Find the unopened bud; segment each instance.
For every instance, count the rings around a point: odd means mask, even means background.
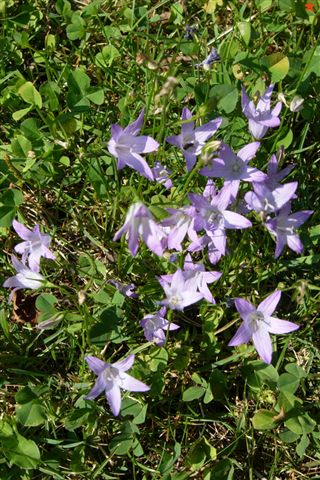
[[[84,303],[86,299],[86,295],[85,291],[81,290],[78,293],[78,302],[80,306]]]
[[[295,95],[290,103],[290,107],[289,107],[292,112],[297,112],[303,109],[303,106],[304,100],[301,96],[297,95],[296,96]]]

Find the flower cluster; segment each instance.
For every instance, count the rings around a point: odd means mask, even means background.
[[[6,288],[13,288],[10,297],[11,299],[14,292],[20,289],[36,289],[40,288],[45,280],[44,276],[40,272],[40,261],[41,257],[55,260],[55,255],[48,249],[51,241],[49,234],[41,234],[39,225],[36,225],[31,231],[18,221],[13,220],[13,228],[20,237],[24,241],[15,246],[15,251],[22,255],[21,261],[16,258],[13,254],[11,260],[17,274],[8,278],[3,285]]]
[[[114,242],[125,236],[131,256],[137,256],[141,239],[154,255],[161,257],[169,250],[174,250],[169,257],[173,265],[179,257],[179,265],[174,272],[161,275],[157,278],[164,292],[164,298],[156,302],[158,310],[151,314],[145,314],[140,323],[147,341],[164,347],[170,331],[177,330],[181,327],[171,321],[173,311],[180,311],[202,300],[214,304],[215,300],[208,286],[221,278],[222,273],[212,269],[206,270],[205,264],[192,258],[193,253],[207,251],[209,261],[213,266],[228,253],[227,231],[251,228],[252,222],[243,214],[255,211],[276,241],[275,258],[279,257],[286,245],[295,252],[302,253],[303,247],[296,229],[305,222],[313,211],[309,210],[291,213],[291,203],[296,196],[297,182],[281,183],[294,167],[290,166],[280,170],[276,155],[271,155],[266,174],[251,164],[260,147],[260,141],[266,134],[269,128],[277,128],[280,124],[281,101],[271,110],[271,98],[274,86],[270,84],[256,105],[249,98],[246,91],[242,89],[242,111],[249,121],[249,129],[255,140],[244,146],[236,153],[226,144],[220,141],[216,143],[218,150],[208,156],[208,142],[223,124],[220,117],[195,127],[195,119],[188,108],[183,108],[181,118],[181,132],[166,138],[166,142],[180,150],[186,162],[186,169],[189,176],[195,173],[207,178],[206,186],[199,192],[188,192],[183,205],[167,209],[168,216],[158,223],[146,205],[139,201],[130,206],[123,225],[114,235]],[[166,189],[173,189],[172,172],[158,161],[151,168],[143,155],[157,151],[160,144],[150,136],[140,135],[144,120],[144,108],[136,120],[124,128],[117,124],[111,126],[111,138],[108,144],[109,153],[116,157],[118,171],[127,166],[135,170],[150,181],[156,181]],[[252,340],[260,357],[268,364],[272,359],[272,344],[269,334],[283,334],[299,329],[298,325],[272,316],[282,295],[277,289],[256,307],[242,298],[235,298],[235,306],[243,321],[228,345],[235,346]],[[22,288],[36,289],[42,286],[44,278],[40,272],[40,258],[55,259],[54,254],[49,250],[50,235],[40,233],[38,224],[31,231],[14,219],[13,228],[24,241],[15,246],[15,250],[22,255],[21,261],[12,255],[12,263],[18,274],[4,281],[4,286],[16,290]],[[150,390],[147,385],[126,373],[133,365],[134,358],[132,354],[123,360],[113,363],[107,363],[93,356],[85,357],[89,367],[97,376],[96,383],[85,399],[94,399],[104,391],[113,414],[117,417],[121,408],[121,390],[144,392]],[[129,298],[138,298],[134,284],[125,285],[114,280],[108,281]],[[209,56],[199,66],[207,66],[220,59],[214,48]],[[249,184],[252,189],[244,195],[246,206],[235,207],[243,203],[240,194],[243,184]],[[218,179],[223,185],[219,190],[212,179]]]
[[[165,318],[166,309],[182,311],[187,307],[204,299],[214,304],[214,299],[208,285],[218,280],[222,273],[215,271],[206,271],[203,263],[194,263],[190,254],[207,248],[209,263],[216,264],[227,252],[227,230],[232,229],[247,229],[253,225],[250,220],[235,210],[234,206],[239,200],[240,184],[245,183],[251,185],[253,190],[246,193],[244,198],[246,203],[245,212],[255,211],[262,215],[265,227],[277,239],[275,257],[279,256],[286,244],[294,251],[300,253],[303,248],[296,230],[311,215],[312,211],[302,211],[291,214],[291,203],[297,188],[297,182],[279,183],[291,172],[292,166],[279,170],[277,156],[272,154],[266,174],[251,164],[260,147],[260,141],[270,129],[280,126],[281,101],[271,110],[271,98],[274,86],[270,85],[255,106],[243,88],[242,93],[242,111],[249,121],[249,130],[255,139],[235,153],[227,144],[220,142],[218,150],[201,166],[201,160],[208,142],[221,126],[222,119],[218,118],[196,127],[190,109],[183,107],[181,132],[166,139],[168,143],[180,149],[185,159],[187,172],[193,171],[199,158],[199,174],[209,178],[202,194],[189,192],[187,203],[178,208],[168,208],[168,217],[157,223],[146,206],[139,202],[130,207],[123,226],[114,236],[114,241],[126,234],[131,255],[136,255],[139,247],[139,235],[153,253],[161,257],[165,250],[187,251],[183,269],[179,268],[172,274],[161,275],[158,280],[164,291],[166,297],[157,303],[163,306],[160,311],[145,316],[141,323],[147,340],[163,346],[166,336],[164,331],[178,329],[177,325],[171,323]],[[238,345],[252,339],[258,352],[265,362],[270,363],[272,350],[269,333],[288,333],[299,327],[295,324],[270,317],[280,298],[280,292],[276,291],[260,304],[257,310],[245,300],[236,299],[235,305],[244,321],[229,345]],[[161,168],[163,175],[155,179],[160,183],[168,182],[169,171],[157,163],[157,171]],[[125,147],[134,152],[137,140],[127,137]],[[223,179],[224,185],[218,191],[212,179]],[[135,168],[145,177],[146,166],[142,163]],[[127,128],[141,121],[142,112],[137,120]],[[170,185],[166,188],[172,188],[174,182],[170,179]],[[149,145],[156,145],[149,139]],[[108,148],[113,155],[114,150]]]

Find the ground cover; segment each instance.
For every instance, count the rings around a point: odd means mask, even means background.
[[[289,0],[163,2],[0,0],[1,42],[0,250],[0,383],[0,479],[205,479],[320,479],[319,382],[319,243],[320,239],[319,188],[320,135],[319,116],[320,59],[319,30],[320,4]]]

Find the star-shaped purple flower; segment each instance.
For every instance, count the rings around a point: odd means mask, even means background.
[[[143,124],[144,114],[144,108],[138,118],[134,122],[123,128],[118,124],[112,124],[111,129],[112,137],[108,144],[108,149],[110,153],[118,159],[117,167],[119,171],[127,165],[149,179],[154,181],[154,176],[151,169],[144,158],[139,154],[152,152],[158,149],[159,144],[151,136],[138,136]]]
[[[128,247],[132,255],[136,256],[139,246],[139,237],[140,235],[150,250],[158,256],[162,256],[164,248],[166,247],[167,241],[167,237],[163,230],[155,222],[150,212],[145,205],[140,202],[138,202],[130,206],[124,224],[116,233],[113,240],[116,241],[120,239],[123,235],[127,234],[128,238]]]
[[[181,149],[186,160],[187,170],[191,171],[196,162],[196,158],[201,152],[204,145],[214,134],[220,126],[222,122],[221,118],[214,119],[196,128],[195,127],[194,121],[188,121],[192,116],[192,114],[188,108],[184,107],[182,113],[182,121],[181,134],[172,136],[166,138],[167,142]]]
[[[218,154],[218,158],[213,158],[210,162],[210,166],[207,166],[201,169],[199,173],[205,176],[216,178],[225,178],[225,184],[231,183],[232,187],[232,199],[235,199],[239,188],[240,180],[250,182],[262,182],[267,178],[266,174],[255,168],[248,165],[248,163],[255,155],[260,145],[260,142],[253,142],[243,147],[236,155],[228,145],[224,144],[220,147]]]
[[[272,235],[276,236],[276,245],[275,258],[278,258],[286,245],[292,250],[298,253],[303,253],[303,245],[298,234],[296,233],[296,229],[302,225],[309,217],[314,212],[311,210],[306,210],[297,212],[290,215],[291,205],[289,203],[279,211],[276,218],[268,220],[265,225]]]
[[[39,225],[36,225],[31,231],[18,221],[13,220],[12,225],[16,232],[24,241],[15,246],[15,251],[22,255],[22,261],[24,265],[28,261],[31,271],[39,271],[40,267],[40,258],[42,257],[55,260],[55,255],[48,249],[52,238],[47,234],[41,234]]]
[[[273,190],[269,190],[269,188],[262,183],[253,183],[254,192],[247,192],[245,195],[245,200],[247,203],[249,209],[254,210],[258,212],[270,213],[275,212],[279,210],[288,202],[292,199],[298,186],[298,182],[292,182],[285,184],[281,185]]]
[[[246,343],[252,339],[256,349],[263,361],[270,364],[272,359],[272,346],[271,339],[269,334],[285,334],[297,330],[299,326],[291,322],[279,319],[271,316],[276,308],[281,296],[281,291],[276,290],[258,305],[257,309],[249,302],[240,298],[235,298],[235,305],[243,321],[236,333],[227,346],[235,346]]]
[[[173,310],[178,310],[182,311],[186,307],[201,300],[203,297],[202,293],[196,291],[196,287],[192,284],[188,283],[185,279],[182,271],[183,270],[179,269],[172,275],[170,283],[165,281],[160,277],[159,281],[166,294],[166,299],[162,300],[159,304],[164,305]]]
[[[4,282],[3,287],[8,288],[14,288],[9,297],[10,301],[14,292],[20,289],[37,289],[43,286],[45,279],[43,275],[38,272],[38,265],[36,271],[32,270],[23,263],[17,259],[13,254],[11,259],[13,266],[17,272],[15,276],[10,277]]]
[[[177,324],[168,322],[165,317],[166,313],[166,308],[162,307],[159,311],[154,314],[149,314],[144,316],[144,318],[139,322],[143,329],[145,337],[148,341],[153,342],[158,346],[163,346],[165,342],[166,336],[165,332],[168,330],[172,331],[180,328]]]
[[[145,392],[151,389],[149,386],[129,375],[125,372],[132,367],[134,360],[134,355],[132,354],[123,360],[112,364],[111,363],[107,363],[93,356],[86,356],[85,358],[89,367],[98,377],[92,390],[83,398],[88,399],[94,399],[104,391],[107,400],[113,415],[118,416],[121,408],[121,389],[133,392]]]
[[[244,88],[242,88],[242,111],[249,121],[249,130],[255,139],[262,139],[270,127],[274,128],[280,125],[279,115],[282,107],[282,103],[278,102],[272,111],[271,108],[271,96],[275,85],[271,84],[261,97],[256,106],[254,104],[249,98]]]
[[[274,153],[270,159],[268,163],[268,167],[267,176],[263,183],[270,189],[268,190],[273,190],[281,186],[280,181],[287,176],[294,167],[294,165],[290,165],[281,170],[279,170],[277,157]]]
[[[231,199],[232,185],[230,184],[223,187],[216,195],[212,196],[210,202],[206,197],[195,194],[188,194],[197,212],[195,218],[194,227],[195,231],[205,230],[206,234],[211,238],[217,250],[221,251],[221,255],[225,255],[226,243],[226,229],[236,229],[247,228],[252,225],[250,221],[241,215],[226,209]]]
[[[215,271],[206,271],[204,265],[201,263],[193,263],[190,253],[185,256],[184,269],[182,272],[186,286],[189,289],[195,290],[202,294],[203,298],[212,303],[216,303],[207,285],[217,281],[221,277],[222,273]],[[166,275],[162,275],[159,279],[160,284],[164,287],[164,283],[168,283],[172,282],[173,274],[168,274]]]

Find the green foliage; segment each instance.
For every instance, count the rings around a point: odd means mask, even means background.
[[[7,290],[1,289],[0,330],[0,396],[2,408],[0,426],[0,479],[129,479],[182,480],[195,477],[207,480],[246,480],[256,478],[310,478],[319,462],[320,441],[319,422],[319,248],[320,244],[319,189],[319,122],[320,56],[318,3],[314,13],[307,13],[303,1],[284,0],[167,2],[131,2],[46,0],[17,2],[0,0],[1,37],[0,68],[1,147],[0,152],[0,239],[1,285],[13,272],[8,260],[19,240],[11,228],[14,217],[31,228],[37,223],[52,236],[57,261],[42,261],[41,270],[51,286],[37,293],[24,290],[22,297],[8,302]],[[171,332],[163,348],[145,341],[139,322],[145,314],[156,311],[164,293],[154,277],[175,271],[175,265],[166,258],[155,257],[142,244],[136,258],[128,253],[126,241],[113,242],[114,233],[123,223],[128,207],[138,199],[144,202],[158,221],[167,216],[167,209],[186,205],[188,192],[201,192],[206,180],[195,171],[188,175],[182,155],[164,141],[167,136],[179,133],[181,109],[186,105],[192,112],[197,126],[220,115],[224,120],[214,140],[223,140],[237,151],[252,140],[240,107],[241,84],[251,97],[262,93],[272,81],[285,98],[279,129],[270,129],[263,141],[253,165],[265,171],[269,156],[284,146],[283,166],[296,164],[287,181],[299,181],[298,198],[294,200],[295,210],[312,209],[316,211],[300,234],[306,251],[297,257],[288,250],[276,261],[273,256],[274,244],[259,217],[250,212],[253,229],[228,234],[228,255],[214,268],[198,253],[207,270],[218,269],[224,276],[210,287],[218,304],[203,303],[171,315],[181,329]],[[276,314],[300,325],[298,333],[274,338],[272,365],[263,364],[250,343],[233,349],[226,347],[240,320],[231,302],[235,297],[261,299],[277,287],[284,293]],[[119,172],[107,148],[111,124],[118,123],[123,127],[135,119],[144,106],[146,112],[142,135],[152,135],[161,145],[156,154],[147,155],[151,166],[157,159],[171,169],[174,188],[170,191],[126,168]],[[113,363],[130,353],[137,357],[130,373],[152,387],[144,394],[124,392],[120,415],[114,419],[103,394],[93,402],[84,399],[95,381],[83,358],[90,354]],[[214,45],[222,59],[207,70],[194,66],[202,61]],[[109,282],[135,283],[138,298],[129,298]],[[290,112],[289,104],[296,94],[305,99],[301,112]],[[184,38],[186,25],[198,27],[192,39]],[[175,77],[175,87],[162,93],[168,78]]]

